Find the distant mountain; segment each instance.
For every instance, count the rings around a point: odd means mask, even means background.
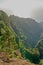
[[[25,42],[25,45],[27,45],[31,47],[34,47],[36,44],[40,36],[43,31],[39,23],[38,23],[34,20],[30,18],[22,18],[12,15],[10,17],[10,23],[12,27],[16,33],[20,34],[20,32],[24,34],[27,38]]]
[[[40,26],[42,29],[43,31],[43,22],[40,22]]]

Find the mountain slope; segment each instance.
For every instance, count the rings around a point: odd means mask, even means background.
[[[40,26],[42,29],[43,31],[43,22],[40,22]]]
[[[23,45],[23,41],[20,40],[17,34],[18,34],[14,32],[10,24],[9,18],[6,13],[2,11],[0,11],[0,65],[3,65],[4,64],[4,65],[10,65],[11,64],[11,65],[15,65],[16,64],[16,65],[26,65],[27,64],[27,65],[32,65],[32,64],[34,65],[33,63],[30,62],[27,62],[26,58],[25,58],[26,56],[24,56],[24,55],[27,55],[28,54],[28,57],[29,57],[29,53],[31,57],[32,53],[34,53],[33,51],[31,54],[30,54],[30,52],[28,52],[28,50],[26,50],[25,46]],[[32,56],[32,59],[30,59],[34,61],[33,56]],[[14,58],[14,60],[12,60],[12,58]],[[31,58],[28,58],[28,60]],[[25,59],[23,60],[24,57]],[[16,58],[18,59],[16,60]],[[11,58],[11,61],[10,58]],[[24,53],[22,54],[22,53]],[[22,58],[20,59],[20,58]],[[16,29],[16,28],[15,28]],[[25,52],[24,51],[25,51]],[[23,55],[23,56],[22,55]],[[36,56],[35,56],[36,57]],[[36,59],[35,59],[36,60]],[[16,61],[15,60],[16,60]],[[13,61],[13,62],[12,62]],[[35,62],[34,63],[35,63]]]
[[[20,35],[20,32],[24,34],[27,38],[25,42],[25,45],[27,45],[31,47],[34,47],[36,44],[39,38],[41,33],[42,33],[42,30],[39,23],[38,23],[34,20],[30,18],[22,18],[12,15],[10,17],[10,23],[12,27],[15,31],[17,33]]]
[[[39,40],[36,46],[39,50],[40,54],[40,58],[43,59],[43,38]]]
[[[19,39],[17,35],[13,30],[9,23],[9,18],[7,14],[5,12],[1,11],[0,12],[0,53],[5,52],[7,52],[9,57],[10,54],[12,57],[16,54],[14,54],[14,49],[15,51],[19,49],[18,48]],[[18,39],[18,43],[16,39],[16,37]]]

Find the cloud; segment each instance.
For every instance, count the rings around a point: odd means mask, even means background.
[[[7,0],[0,0],[0,4],[1,3],[5,1]]]
[[[42,22],[43,20],[43,6],[42,8],[38,8],[33,11],[32,16],[34,19],[40,22]]]
[[[36,20],[39,20],[40,19],[41,20],[41,19],[38,17],[39,15],[38,13],[40,13],[41,11],[39,12],[39,7],[41,8],[41,7],[43,7],[43,0],[0,0],[1,3],[0,3],[0,9],[4,9],[5,11],[8,10],[9,12],[11,12],[12,15],[12,11],[14,15],[16,15],[16,16],[20,16],[20,17],[32,17],[32,18],[35,18]],[[36,10],[38,11],[38,13],[36,12]],[[42,15],[43,12],[40,15]],[[38,10],[37,10],[38,9]],[[34,10],[35,10],[35,11]],[[35,14],[36,13],[36,14]],[[37,18],[36,18],[37,17]]]

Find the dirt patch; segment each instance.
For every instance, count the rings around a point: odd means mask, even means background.
[[[11,61],[8,63],[1,60],[0,61],[0,65],[36,65],[25,60],[19,59],[15,59],[13,58],[9,60]]]

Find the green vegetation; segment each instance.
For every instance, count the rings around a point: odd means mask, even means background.
[[[30,47],[32,47],[32,48],[35,47],[35,46],[38,41],[40,37],[40,35],[42,33],[42,28],[41,28],[40,23],[37,23],[38,22],[31,18],[22,18],[22,17],[14,16],[14,15],[11,15],[9,17],[10,18],[10,24],[14,31],[17,33],[18,36],[22,39],[22,37],[21,36],[23,35],[25,37],[26,36],[25,45],[26,47],[30,46]],[[24,33],[22,35],[20,35],[21,34],[21,32]],[[24,35],[23,35],[24,34]]]
[[[0,13],[0,52],[5,52],[5,51],[9,53],[10,54],[12,54],[12,52],[14,56],[14,54],[13,51],[17,49],[18,49],[18,47],[16,39],[17,36],[12,29],[9,23],[9,20],[7,19],[9,19],[7,15],[7,14],[2,11],[0,11],[1,15]],[[8,21],[7,22],[7,20],[8,20]],[[6,23],[7,23],[7,24],[6,25]],[[19,41],[18,40],[18,42],[19,42]]]
[[[34,63],[38,64],[40,61],[39,55],[40,56],[38,49],[34,49],[28,48],[30,49],[22,48],[21,47],[21,51],[22,57],[28,60],[29,60]]]
[[[39,65],[43,65],[43,59],[42,59],[39,64]]]
[[[43,38],[39,40],[36,46],[38,49],[40,53],[40,59],[43,59]]]
[[[36,48],[30,48],[28,44],[28,47],[24,46],[26,45],[24,44],[27,38],[27,35],[26,37],[22,31],[21,31],[16,30],[16,28],[16,26],[14,30],[13,29],[11,26],[10,21],[10,19],[6,13],[2,11],[0,11],[0,53],[5,52],[3,53],[7,53],[7,56],[4,56],[8,59],[7,60],[12,57],[15,58],[19,58],[23,57],[25,59],[29,60],[33,63],[41,65],[43,64],[43,59],[42,61],[43,57],[43,40],[42,40],[39,42],[38,43],[36,46]],[[15,29],[16,31],[15,33]],[[18,34],[18,32],[19,32],[19,33]],[[20,36],[19,37],[19,35],[20,35]]]

